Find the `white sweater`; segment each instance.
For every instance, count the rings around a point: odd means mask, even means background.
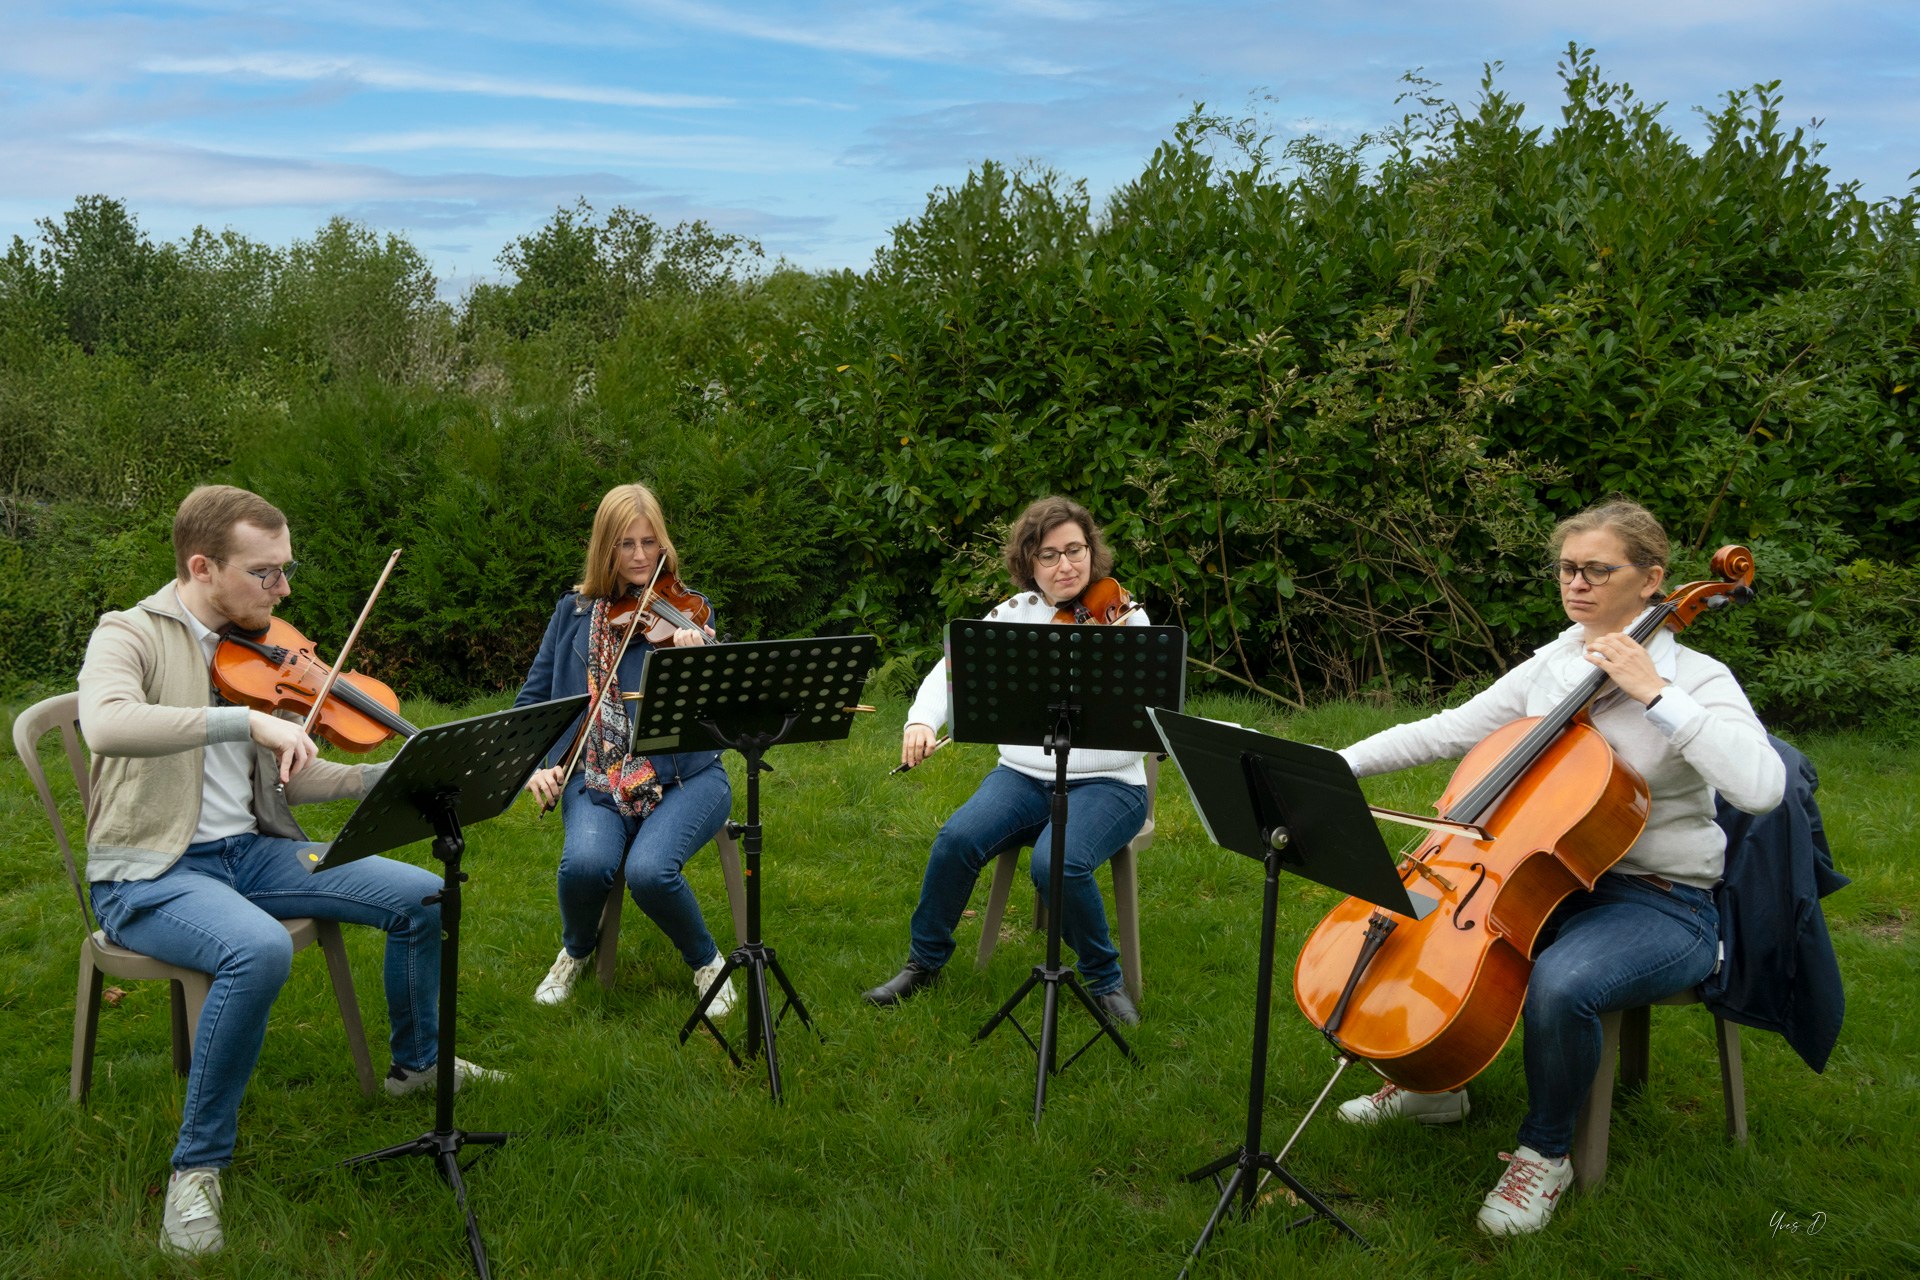
[[[1105,778],[1144,787],[1145,777],[1140,753],[1073,748],[1068,755],[1068,782]],[[920,723],[938,733],[951,717],[951,693],[947,662],[944,658],[925,676],[908,715],[908,724]],[[1052,623],[1056,608],[1038,592],[1023,592],[1002,602],[984,615],[988,621]],[[1038,746],[1000,744],[1000,763],[1025,775],[1051,784],[1057,774],[1054,759]],[[1119,625],[1150,626],[1145,608],[1135,608]]]
[[[1594,705],[1590,718],[1618,756],[1640,774],[1650,790],[1650,812],[1643,833],[1613,869],[1628,874],[1652,873],[1705,889],[1718,883],[1724,868],[1724,835],[1714,821],[1716,791],[1743,812],[1763,813],[1780,804],[1786,772],[1736,679],[1724,664],[1683,646],[1664,628],[1646,645],[1657,672],[1669,683],[1651,710],[1610,687]],[[1582,628],[1576,624],[1462,706],[1370,736],[1340,752],[1359,777],[1460,756],[1493,731],[1516,719],[1546,714],[1595,669],[1583,657]]]

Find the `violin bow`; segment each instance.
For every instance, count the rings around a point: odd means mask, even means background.
[[[641,618],[652,598],[657,580],[665,566],[666,556],[661,555],[642,595],[610,669],[616,674],[633,636],[640,628]],[[562,790],[571,777],[583,751],[590,727],[590,717],[596,713],[605,691],[604,687],[594,698],[583,719],[580,732],[569,754],[561,779]],[[543,806],[539,815],[543,818],[557,804],[557,797]]]
[[[303,731],[311,735],[325,703],[370,612],[402,552],[402,548],[395,548],[364,605],[359,616],[315,696],[313,704],[303,725]]]
[[[949,743],[950,739],[942,735],[928,750],[926,755],[922,757],[921,763],[924,763],[926,759]],[[889,771],[888,776],[893,776],[910,771],[916,766],[910,764],[902,763]]]

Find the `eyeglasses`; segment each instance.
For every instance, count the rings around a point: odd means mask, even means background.
[[[631,556],[637,551],[643,548],[650,551],[658,547],[658,539],[649,538],[641,541],[636,541],[632,539],[624,539],[617,543],[616,550],[621,556]]]
[[[270,591],[275,589],[283,582],[291,579],[299,567],[299,561],[293,561],[281,566],[262,569],[243,569],[242,572],[254,577],[260,582],[262,589]],[[221,558],[209,556],[209,558],[225,566],[231,567],[231,562]]]
[[[1615,571],[1628,567],[1643,568],[1654,567],[1650,562],[1632,562],[1628,564],[1609,565],[1595,563],[1579,564],[1562,559],[1548,569],[1562,585],[1569,585],[1578,577],[1583,578],[1590,586],[1603,586]]]
[[[1070,562],[1077,564],[1085,560],[1089,552],[1088,544],[1074,543],[1062,548],[1044,548],[1035,553],[1034,558],[1037,564],[1050,567],[1058,563],[1063,556]]]

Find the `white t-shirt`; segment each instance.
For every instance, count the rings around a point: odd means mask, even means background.
[[[204,768],[198,823],[189,843],[198,844],[258,830],[252,807],[253,742],[249,738],[204,746]],[[207,629],[181,601],[181,609],[211,668],[221,636]]]

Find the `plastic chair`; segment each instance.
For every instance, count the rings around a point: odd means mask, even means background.
[[[596,954],[596,974],[603,989],[612,989],[616,972],[620,925],[624,903],[628,896],[623,874],[617,873],[603,908]],[[720,861],[733,920],[736,945],[744,945],[747,936],[744,884],[736,841],[724,824],[713,840]]]
[[[1106,864],[1111,871],[1115,928],[1125,991],[1136,1004],[1142,1001],[1143,975],[1140,951],[1138,908],[1138,858],[1153,842],[1161,756],[1146,755],[1147,814],[1141,830]],[[995,949],[1021,850],[1014,847],[996,857],[975,967],[985,969]],[[1034,926],[1038,931],[1047,928],[1046,906],[1036,893],[1034,908]]]
[[[69,1096],[74,1102],[85,1100],[90,1088],[104,978],[169,981],[174,1071],[183,1076],[190,1071],[193,1036],[212,976],[171,964],[113,944],[95,924],[64,822],[38,757],[38,747],[45,733],[58,729],[83,807],[91,800],[88,757],[78,727],[78,694],[71,692],[43,700],[23,712],[13,724],[13,745],[42,803],[78,904],[82,926]],[[296,952],[317,941],[324,954],[362,1092],[371,1096],[377,1087],[339,922],[306,918],[283,920]]]
[[[1615,1091],[1617,1059],[1619,1086],[1628,1093],[1637,1092],[1648,1080],[1650,1053],[1650,1006],[1602,1014],[1603,1046],[1600,1064],[1578,1120],[1572,1154],[1576,1183],[1586,1192],[1596,1191],[1605,1180],[1612,1106]],[[1748,1135],[1739,1026],[1715,1015],[1715,1031],[1719,1057],[1726,1136],[1731,1143],[1744,1145]],[[1655,1003],[1665,1006],[1695,1005],[1701,1002],[1691,987]]]

